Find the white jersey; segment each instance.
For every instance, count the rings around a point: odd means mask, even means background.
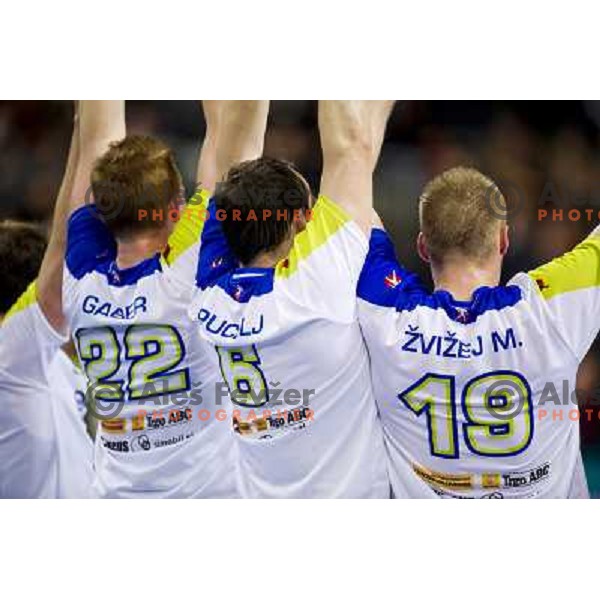
[[[59,347],[67,340],[56,332],[46,320],[35,299],[35,285],[33,283],[9,312],[0,330],[0,498],[85,498],[91,496],[92,470],[92,443],[86,432],[77,404],[77,375],[73,373],[74,366]]]
[[[305,230],[296,235],[289,255],[274,268],[240,268],[228,247],[213,203],[203,233],[197,281],[198,290],[190,312],[202,337],[214,346],[212,352],[219,358],[222,375],[232,399],[230,419],[238,442],[240,490],[244,497],[289,498],[349,497],[358,498],[384,498],[390,495],[382,434],[372,393],[368,356],[357,320],[355,288],[368,247],[367,238],[339,207],[322,196],[317,202]]]
[[[87,382],[82,372],[63,351],[58,351],[50,366],[50,377],[49,382],[51,394],[54,399],[53,405],[59,468],[59,487],[58,498],[82,498],[95,497],[92,486],[94,477],[93,466],[94,446],[85,426],[85,397]]]
[[[115,241],[92,206],[85,206],[74,212],[69,221],[63,299],[65,310],[81,361],[90,384],[89,393],[95,400],[95,411],[98,418],[95,459],[96,475],[95,487],[99,497],[232,497],[236,495],[233,467],[233,437],[226,424],[215,415],[215,381],[219,366],[212,353],[207,354],[186,313],[192,292],[198,253],[194,248],[204,224],[206,201],[198,194],[185,210],[170,239],[168,250],[127,269],[117,268]]]
[[[469,302],[456,301],[447,291],[428,292],[415,275],[404,270],[396,260],[392,243],[382,230],[373,230],[369,252],[358,288],[360,321],[371,356],[376,398],[383,424],[395,497],[543,498],[585,497],[587,488],[580,458],[579,425],[580,414],[574,392],[578,366],[600,327],[600,235],[598,230],[571,252],[528,274],[517,274],[507,286],[478,288]]]

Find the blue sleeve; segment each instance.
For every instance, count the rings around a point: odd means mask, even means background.
[[[392,307],[397,305],[402,295],[417,288],[421,288],[419,277],[405,269],[397,260],[393,244],[387,233],[381,229],[372,229],[368,253],[358,282],[357,293],[359,298],[376,305]]]
[[[116,243],[110,231],[102,220],[100,215],[94,205],[85,205],[76,210],[69,218],[67,230],[66,266],[73,277],[79,279],[95,269],[99,262],[103,262],[107,260],[116,258]]]
[[[211,200],[208,206],[208,215],[201,236],[198,265],[196,276],[196,285],[202,289],[212,286],[222,276],[238,267],[238,262],[230,249],[222,229],[221,222],[217,219],[215,202]]]

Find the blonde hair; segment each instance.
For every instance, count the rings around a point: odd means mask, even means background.
[[[437,176],[426,185],[420,197],[419,210],[421,230],[425,238],[430,257],[435,262],[441,263],[450,254],[456,254],[480,261],[488,257],[494,249],[494,241],[502,222],[494,208],[503,207],[506,212],[506,202],[499,189],[493,181],[474,168],[458,167],[448,170]]]

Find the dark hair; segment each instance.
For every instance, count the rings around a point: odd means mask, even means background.
[[[214,198],[217,211],[221,211],[217,216],[221,222],[225,236],[231,249],[242,264],[248,264],[262,252],[272,250],[279,246],[289,234],[295,216],[300,211],[304,211],[310,207],[310,188],[291,163],[281,160],[264,157],[243,162],[230,169],[224,181],[217,185]]]
[[[130,235],[142,230],[162,228],[167,221],[170,203],[180,197],[183,185],[181,175],[177,167],[172,151],[160,141],[147,136],[130,136],[111,144],[108,151],[96,162],[91,176],[95,205],[114,236]]]
[[[0,225],[0,278],[2,282],[0,298],[0,314],[5,314],[18,299],[32,281],[37,277],[47,245],[47,238],[42,228],[37,224],[12,221],[2,221]]]

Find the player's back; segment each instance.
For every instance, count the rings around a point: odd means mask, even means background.
[[[391,243],[383,231],[374,229],[369,253],[359,287],[359,314],[371,356],[375,390],[384,429],[394,492],[399,497],[568,497],[579,456],[579,421],[574,391],[578,365],[598,329],[593,323],[589,332],[576,322],[597,311],[597,271],[589,261],[597,261],[598,238],[592,235],[573,252],[529,274],[519,274],[506,286],[477,288],[469,302],[456,301],[447,291],[429,292],[415,277],[397,264]],[[590,282],[582,285],[575,272],[590,268]]]
[[[321,197],[305,230],[295,236],[291,253],[274,268],[240,268],[229,249],[212,204],[203,235],[199,265],[198,292],[189,315],[197,322],[200,334],[213,345],[232,399],[233,426],[237,435],[241,492],[247,497],[389,497],[389,489],[381,430],[372,394],[367,353],[357,321],[354,289],[366,250],[366,241],[358,228],[335,204]]]
[[[187,313],[191,285],[184,286],[176,263],[159,253],[128,269],[117,268],[114,241],[91,207],[82,207],[70,218],[64,294],[65,308],[81,360],[97,402],[96,411],[101,418],[97,430],[96,467],[98,492],[101,496],[200,497],[229,497],[235,494],[234,489],[231,435],[224,424],[214,419],[204,420],[199,411],[212,408],[214,400],[214,381],[218,365],[206,352],[190,325]]]
[[[75,367],[60,348],[67,339],[55,331],[48,321],[36,300],[36,285],[34,282],[11,308],[0,330],[0,405],[2,410],[0,421],[0,497],[31,498],[85,498],[91,496],[92,470],[92,444],[86,432],[76,401],[76,382],[80,381]]]
[[[49,325],[35,299],[35,287],[33,284],[11,309],[0,329],[0,400],[1,404],[0,423],[0,498],[56,498],[58,494],[58,466],[52,404],[52,400],[49,396],[48,381],[51,361],[65,340]]]
[[[92,486],[94,478],[93,465],[93,443],[87,431],[84,419],[85,413],[85,395],[87,384],[86,377],[63,350],[57,352],[50,366],[49,384],[56,439],[56,446],[59,466],[58,473],[58,496],[62,498],[83,498],[94,497]]]

